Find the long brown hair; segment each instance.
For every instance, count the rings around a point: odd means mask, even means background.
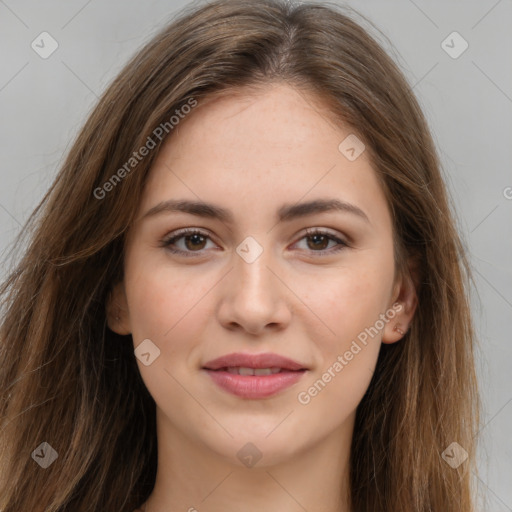
[[[475,340],[469,306],[470,269],[459,238],[431,135],[414,95],[395,63],[362,27],[335,5],[316,3],[291,4],[283,1],[220,0],[188,8],[135,55],[104,93],[74,143],[53,184],[22,230],[26,244],[22,256],[2,286],[2,314],[0,356],[0,509],[4,512],[37,511],[132,511],[148,498],[154,484],[157,466],[155,405],[138,372],[130,336],[119,336],[107,328],[105,308],[113,285],[123,278],[123,239],[134,218],[149,170],[164,140],[172,135],[171,117],[185,105],[237,88],[283,81],[323,97],[336,121],[348,124],[367,146],[393,215],[398,269],[407,273],[406,258],[416,256],[418,309],[403,341],[382,347],[372,381],[358,408],[351,451],[350,495],[353,512],[473,512],[471,476],[475,463],[475,433],[479,420],[479,402],[474,363]],[[441,455],[455,441],[470,455],[468,461],[453,469]],[[35,449],[58,457],[46,470],[36,463]],[[129,160],[142,147],[147,145],[150,137],[155,145],[143,159]],[[155,129],[166,126],[164,136],[156,137]]]

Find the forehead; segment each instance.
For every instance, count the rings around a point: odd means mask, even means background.
[[[227,164],[230,158],[237,164],[243,155],[257,156],[259,161],[271,160],[278,161],[287,155],[289,159],[299,155],[304,150],[309,152],[316,148],[320,151],[325,151],[332,142],[338,140],[340,123],[332,123],[332,114],[319,98],[311,93],[306,93],[284,83],[270,84],[265,87],[235,90],[231,93],[224,92],[220,97],[214,96],[203,101],[185,121],[179,126],[167,145],[175,158],[184,158],[184,152],[194,147],[194,151],[198,153],[208,152],[211,156],[221,156]],[[320,139],[324,139],[324,143],[320,145]],[[337,143],[333,149],[337,151]]]
[[[149,208],[156,202],[175,197],[226,203],[234,209],[241,208],[254,211],[259,207],[274,211],[284,202],[296,202],[300,199],[333,196],[365,206],[376,216],[382,215],[382,208],[387,209],[384,196],[368,157],[364,152],[352,162],[340,152],[339,144],[352,134],[349,127],[340,122],[334,123],[332,114],[318,99],[285,84],[278,84],[255,91],[238,91],[231,95],[209,98],[198,105],[175,129],[165,143],[150,173],[143,199],[143,208]]]

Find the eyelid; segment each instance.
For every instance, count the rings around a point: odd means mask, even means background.
[[[301,239],[305,236],[311,236],[317,234],[321,234],[333,237],[335,239],[337,239],[347,244],[349,243],[347,237],[332,230],[328,228],[318,227],[310,227],[305,229],[303,233]]]
[[[201,228],[188,227],[184,228],[178,229],[169,233],[163,237],[162,241],[165,242],[178,238],[182,236],[197,234],[207,237],[214,238],[212,234],[208,231]]]
[[[159,244],[159,246],[164,248],[173,253],[188,256],[194,256],[194,252],[200,255],[205,251],[188,251],[183,251],[179,249],[171,249],[171,242],[187,236],[198,235],[202,236],[211,240],[215,243],[214,237],[211,233],[206,230],[199,228],[182,228],[174,231],[163,237]]]
[[[346,236],[341,235],[326,228],[318,227],[311,227],[305,229],[301,234],[297,240],[297,241],[292,244],[294,245],[302,240],[307,237],[316,235],[327,236],[331,241],[335,241],[338,245],[332,248],[315,251],[311,250],[307,253],[317,256],[323,256],[335,254],[339,252],[340,250],[351,247],[351,243],[348,241]]]

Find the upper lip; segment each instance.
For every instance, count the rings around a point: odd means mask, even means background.
[[[284,369],[293,371],[306,369],[303,365],[293,360],[277,354],[271,353],[252,354],[246,353],[232,353],[215,359],[208,362],[203,365],[203,369],[216,370],[231,367],[239,367],[259,369],[264,368],[278,367]]]

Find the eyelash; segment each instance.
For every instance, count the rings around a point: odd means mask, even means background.
[[[200,230],[191,228],[187,228],[181,230],[162,240],[160,245],[174,254],[179,254],[188,257],[195,257],[194,253],[202,254],[203,250],[197,251],[184,251],[177,249],[171,247],[177,240],[195,235],[199,235],[204,237],[210,239],[209,234]],[[310,250],[316,256],[322,256],[339,252],[349,246],[349,244],[327,231],[315,228],[309,228],[299,240],[317,235],[325,236],[329,239],[338,243],[337,247],[329,249],[323,249],[318,251]]]

